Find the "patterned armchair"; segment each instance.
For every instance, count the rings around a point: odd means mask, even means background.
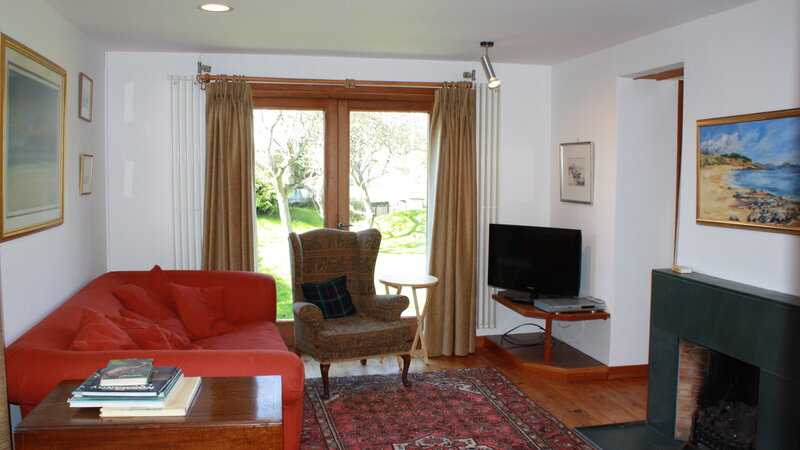
[[[410,351],[413,335],[409,323],[399,317],[409,304],[408,297],[399,295],[376,295],[374,280],[375,263],[380,246],[381,234],[375,229],[354,232],[331,229],[317,229],[300,234],[290,233],[292,277],[293,290],[294,336],[295,350],[299,353],[306,353],[319,361],[324,391],[323,398],[329,398],[328,372],[330,363],[351,360],[361,360],[364,365],[367,358],[390,356],[400,356],[403,360],[402,380],[404,385],[410,386],[407,376],[410,363]],[[306,301],[301,287],[303,283],[322,281],[346,274],[347,284],[357,314],[339,318],[324,319],[320,307]]]

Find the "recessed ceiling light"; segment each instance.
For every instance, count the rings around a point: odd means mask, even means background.
[[[199,8],[205,11],[212,12],[227,12],[232,10],[233,8],[229,6],[224,4],[214,3],[209,3],[198,6]]]

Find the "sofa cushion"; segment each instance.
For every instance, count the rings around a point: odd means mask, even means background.
[[[203,288],[181,285],[170,283],[169,288],[178,310],[181,320],[189,332],[189,336],[193,339],[216,336],[233,331],[237,328],[226,319],[224,308],[224,288],[220,287]]]
[[[156,295],[157,300],[168,306],[174,310],[174,305],[169,288],[169,284],[172,282],[159,265],[154,265],[154,267],[148,272],[146,276],[137,283]]]
[[[166,330],[159,327],[154,323],[150,323],[135,319],[124,317],[107,316],[107,318],[120,328],[124,332],[142,349],[149,350],[166,350],[181,349],[172,344],[168,339],[165,333]]]
[[[176,317],[175,312],[164,304],[153,292],[146,288],[136,284],[126,284],[112,288],[112,292],[122,303],[126,308],[152,320],[156,320]]]
[[[317,343],[322,350],[334,354],[342,349],[358,349],[364,354],[369,354],[363,349],[376,348],[388,348],[395,343],[401,343],[405,347],[410,347],[411,333],[409,324],[404,321],[393,321],[389,322],[373,318],[362,313],[353,316],[326,321],[324,327],[320,332]]]
[[[177,317],[173,318],[161,319],[154,321],[137,313],[121,307],[119,311],[121,317],[137,320],[153,324],[161,328],[168,340],[175,349],[197,349],[197,346],[192,345],[188,335],[188,331],[183,323]]]
[[[70,350],[91,351],[114,350],[128,350],[141,348],[126,333],[104,315],[90,308],[83,308],[81,320],[75,338],[70,346]]]
[[[204,349],[211,350],[239,349],[246,350],[288,350],[285,343],[281,337],[274,322],[266,320],[256,320],[237,323],[236,330],[216,336],[198,339],[194,340],[193,343]]]
[[[321,281],[311,282],[306,282],[301,285],[304,298],[309,302],[317,306],[321,309],[324,319],[328,319],[346,317],[356,313],[351,296],[346,286],[347,280],[346,274],[341,276]]]

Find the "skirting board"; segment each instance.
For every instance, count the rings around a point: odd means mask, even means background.
[[[578,369],[566,369],[555,367],[542,366],[536,365],[527,367],[528,371],[551,378],[560,379],[567,381],[577,381],[581,379],[614,379],[648,377],[648,364],[641,365],[618,366],[604,367],[600,370],[594,367],[594,370]],[[476,336],[476,346],[481,347],[498,348],[493,343],[488,341],[487,336]],[[522,369],[527,368],[504,351],[502,356],[507,357],[512,362],[517,363]]]
[[[608,367],[608,379],[617,379],[627,378],[648,377],[648,364],[643,364],[641,365],[617,366]]]

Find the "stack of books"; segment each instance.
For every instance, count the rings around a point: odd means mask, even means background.
[[[110,360],[108,367],[96,371],[72,392],[69,402],[70,407],[100,407],[100,417],[185,416],[199,388],[201,377],[185,377],[179,367],[154,367],[151,359]]]

